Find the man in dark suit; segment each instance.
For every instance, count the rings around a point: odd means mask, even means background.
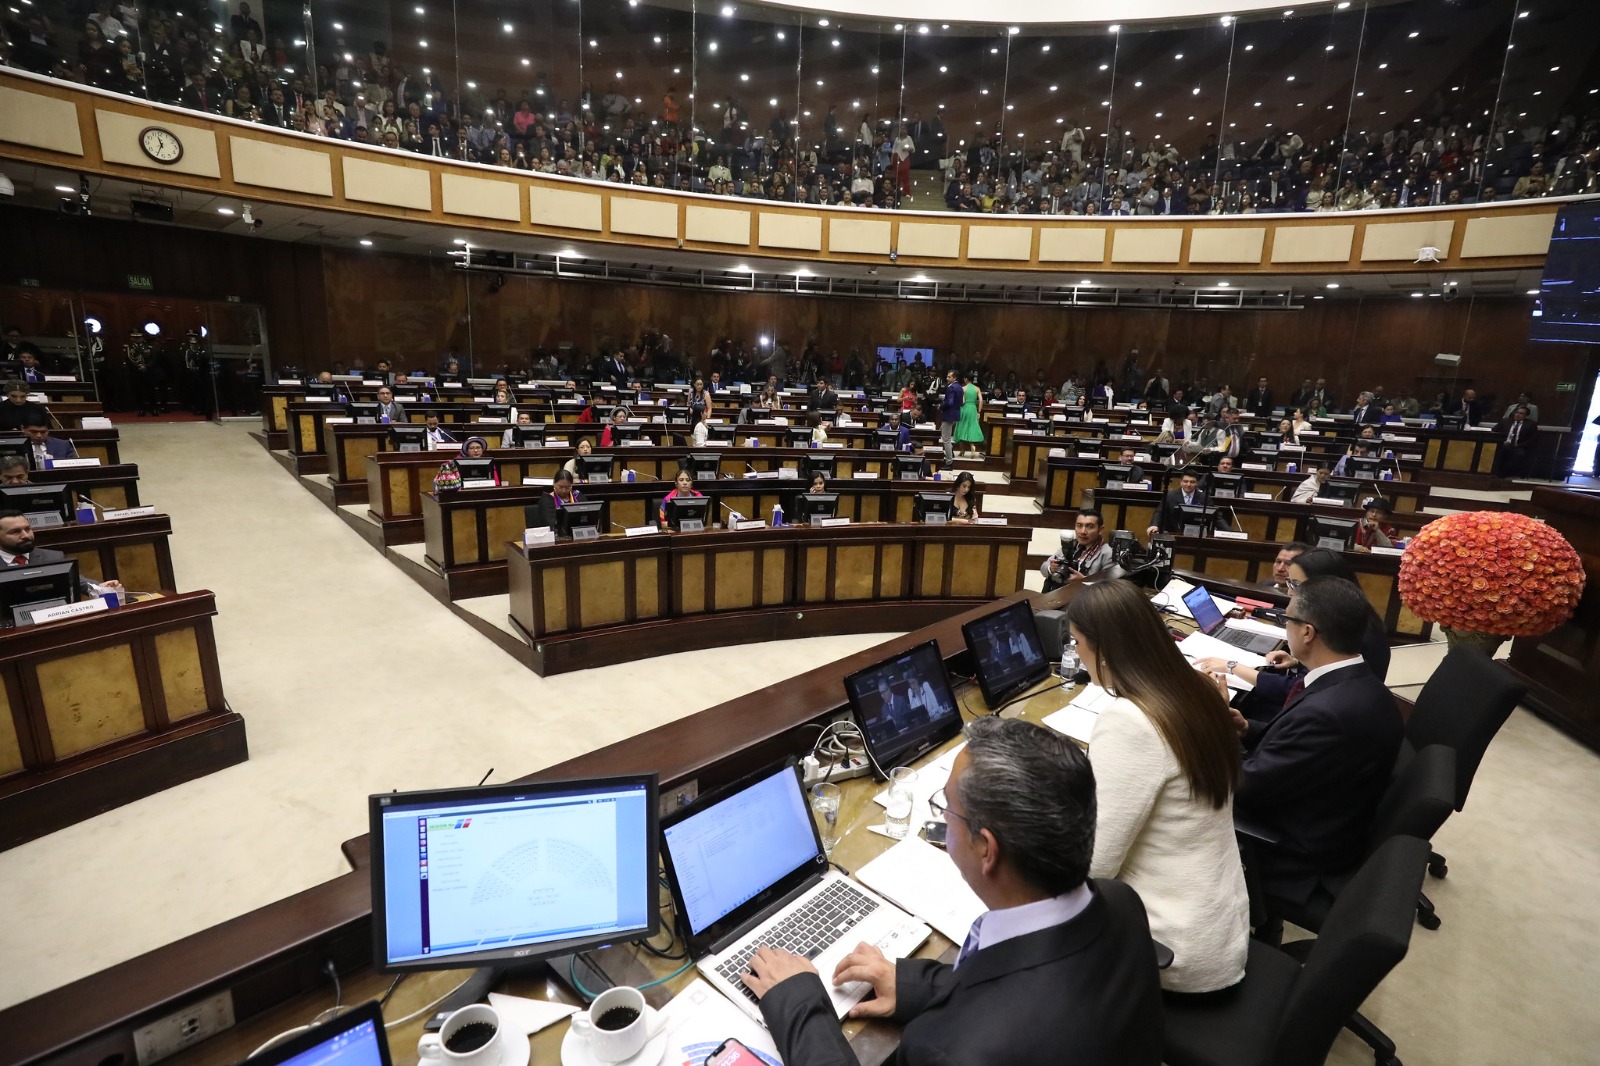
[[[1477,425],[1483,414],[1483,403],[1478,399],[1475,389],[1468,388],[1464,392],[1461,400],[1450,406],[1446,413],[1463,417],[1467,426]]]
[[[1320,892],[1331,900],[1364,855],[1373,818],[1388,785],[1405,726],[1390,692],[1364,663],[1361,650],[1372,610],[1358,585],[1336,577],[1316,577],[1298,586],[1288,608],[1286,628],[1290,654],[1308,669],[1301,683],[1290,690],[1281,712],[1265,720],[1248,722],[1238,717],[1247,751],[1235,800],[1235,813],[1280,835],[1283,843],[1264,850],[1258,859],[1265,885],[1273,896],[1304,904]]]
[[[1495,472],[1497,476],[1509,478],[1528,476],[1532,449],[1537,441],[1538,425],[1531,417],[1527,406],[1518,406],[1512,411],[1511,416],[1497,425],[1495,432],[1499,442],[1495,464]]]
[[[604,370],[604,379],[619,390],[626,389],[629,382],[630,375],[627,363],[621,350],[617,350],[610,359],[603,364]]]
[[[1359,425],[1370,424],[1374,425],[1381,424],[1383,415],[1381,406],[1376,403],[1372,393],[1365,391],[1359,394],[1356,404],[1351,413],[1354,424]]]
[[[33,406],[23,420],[22,429],[29,439],[35,469],[44,469],[47,461],[79,458],[72,441],[54,438],[50,434],[49,416],[43,407]]]
[[[406,411],[403,405],[395,401],[392,389],[386,385],[377,389],[377,400],[380,408],[378,414],[380,423],[403,424],[409,421]]]
[[[1153,516],[1151,525],[1147,529],[1147,537],[1152,537],[1159,532],[1177,533],[1182,530],[1182,506],[1204,506],[1206,496],[1200,491],[1198,473],[1185,471],[1180,478],[1179,487],[1168,491]]]
[[[1078,1066],[1156,1066],[1162,1051],[1162,1011],[1147,922],[1137,894],[1117,880],[1087,880],[1096,813],[1093,773],[1086,758],[1069,739],[1025,722],[989,717],[971,723],[945,789],[949,855],[965,881],[988,909],[974,924],[953,966],[919,958],[890,962],[873,945],[861,944],[831,974],[834,982],[869,981],[876,995],[852,1008],[851,1017],[889,1017],[905,1025],[893,1064],[1070,1062]],[[764,946],[754,956],[744,982],[759,996],[764,1018],[787,1066],[857,1062],[835,1018],[820,977],[806,959]]]
[[[836,410],[838,405],[838,395],[830,383],[825,380],[818,384],[812,396],[811,411],[816,412],[831,412]]]
[[[0,511],[0,568],[47,564],[66,561],[66,556],[59,551],[35,547],[35,534],[26,515],[16,510]],[[115,591],[121,598],[126,593],[120,581],[112,580],[96,583],[80,577],[79,596],[86,598],[99,595],[101,591]]]
[[[1264,376],[1259,378],[1255,386],[1248,394],[1246,399],[1245,408],[1254,415],[1260,417],[1267,417],[1271,415],[1274,409],[1274,400],[1272,391],[1268,386],[1268,379]]]

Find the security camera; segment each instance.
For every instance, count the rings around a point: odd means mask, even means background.
[[[255,221],[251,206],[247,204],[243,206],[242,215],[243,222],[247,225],[254,225]]]
[[[897,262],[898,254],[897,250],[892,250],[889,254],[890,263]]]
[[[1444,281],[1441,286],[1441,296],[1444,301],[1452,301],[1457,297],[1459,288],[1459,283],[1455,281]]]

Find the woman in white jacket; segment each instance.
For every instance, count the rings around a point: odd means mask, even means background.
[[[1175,993],[1204,993],[1230,987],[1243,978],[1248,948],[1248,898],[1233,827],[1232,800],[1240,764],[1238,735],[1227,703],[1225,682],[1196,672],[1180,654],[1148,600],[1128,582],[1112,581],[1087,584],[1072,601],[1069,626],[1090,679],[1116,698],[1100,711],[1090,739],[1089,757],[1095,773],[1098,815],[1091,876],[1119,878],[1138,892],[1145,905],[1153,938],[1173,950],[1174,962],[1161,976],[1162,988]]]

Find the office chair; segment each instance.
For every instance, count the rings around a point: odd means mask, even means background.
[[[1391,783],[1376,812],[1369,838],[1368,860],[1394,838],[1429,840],[1454,809],[1456,769],[1454,749],[1435,743],[1417,753]],[[1274,841],[1236,818],[1236,830],[1241,838],[1255,939],[1276,946],[1281,942],[1282,924],[1286,921],[1323,937],[1331,915],[1349,891],[1348,884],[1339,887],[1336,898],[1320,892],[1302,904],[1268,895],[1261,881],[1257,856]],[[1353,1011],[1343,1023],[1372,1048],[1380,1065],[1395,1061],[1395,1042],[1357,1011]],[[1426,928],[1433,906],[1420,891],[1422,879],[1418,876],[1412,911]],[[1317,939],[1307,939],[1280,947],[1288,956],[1303,959],[1316,947]]]
[[[1526,694],[1528,689],[1481,651],[1464,645],[1452,648],[1433,673],[1416,700],[1408,722],[1396,771],[1397,775],[1418,750],[1437,743],[1456,749],[1456,810],[1463,810],[1475,773],[1491,740]],[[1429,874],[1443,879],[1449,871],[1445,857],[1433,851],[1429,858]],[[1440,923],[1429,902],[1427,916],[1418,918],[1426,928],[1437,929]]]
[[[1280,949],[1252,939],[1244,979],[1231,989],[1202,996],[1165,995],[1165,1062],[1171,1066],[1321,1066],[1342,1026],[1408,950],[1416,895],[1423,879],[1428,843],[1405,835],[1390,838],[1367,858],[1328,912],[1320,937],[1310,943],[1303,965]],[[1379,1066],[1400,1066],[1391,1049],[1387,1057],[1379,1052]]]

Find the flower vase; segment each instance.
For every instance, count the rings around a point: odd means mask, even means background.
[[[1492,660],[1501,646],[1509,637],[1470,630],[1453,628],[1449,626],[1441,626],[1449,646],[1468,646],[1476,648],[1484,653],[1486,657]]]

